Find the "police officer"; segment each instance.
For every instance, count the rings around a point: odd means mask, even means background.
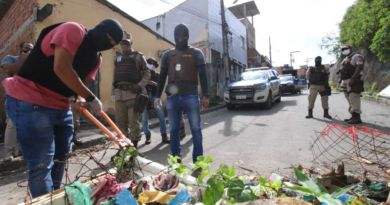
[[[360,98],[361,94],[364,90],[364,83],[362,79],[362,75],[364,63],[364,57],[360,54],[353,52],[351,47],[347,45],[341,47],[342,55],[346,57],[342,60],[342,67],[339,73],[340,73],[341,83],[341,87],[344,91],[345,96],[349,104],[349,111],[353,117],[343,120],[351,124],[358,124],[363,123],[360,116],[361,112],[361,102]]]
[[[145,87],[149,81],[150,77],[150,72],[146,65],[146,60],[143,54],[131,48],[133,41],[131,37],[121,41],[120,44],[122,53],[117,56],[115,62],[114,79],[113,84],[114,88],[115,108],[115,118],[118,126],[124,134],[130,138],[130,139],[136,148],[141,137],[140,120],[142,112],[138,112],[135,108],[137,95],[143,94],[147,94]]]
[[[315,59],[315,65],[314,67],[310,67],[307,72],[307,78],[309,81],[309,91],[308,102],[309,100],[308,114],[305,118],[313,118],[313,110],[316,98],[318,93],[321,95],[321,100],[322,106],[324,110],[324,114],[322,115],[326,118],[331,119],[333,118],[329,115],[328,95],[329,96],[331,92],[328,84],[328,80],[329,74],[325,68],[326,67],[322,65],[322,60],[321,56],[317,56]]]
[[[162,107],[154,107],[153,102],[154,104],[154,99],[153,99],[157,89],[157,84],[159,77],[160,74],[156,71],[156,68],[160,66],[159,65],[157,61],[153,58],[148,58],[147,61],[147,65],[150,71],[151,75],[150,81],[146,87],[149,97],[148,105],[147,107],[142,114],[142,127],[146,138],[145,143],[146,145],[151,143],[151,133],[149,129],[149,111],[152,110],[156,113],[159,120],[160,126],[160,131],[162,139],[162,143],[169,143],[169,140],[166,131],[165,115]]]
[[[189,31],[185,25],[179,24],[174,29],[175,48],[171,49],[163,54],[161,64],[161,71],[155,103],[156,106],[161,106],[160,97],[168,76],[168,84],[166,89],[167,95],[167,108],[170,127],[170,144],[172,155],[181,157],[179,129],[180,131],[180,124],[183,112],[186,112],[189,122],[192,135],[193,145],[194,146],[192,156],[193,162],[196,162],[198,156],[203,155],[202,136],[200,118],[200,107],[205,108],[209,105],[207,82],[204,57],[202,52],[198,49],[188,45]],[[202,91],[202,96],[200,101],[198,91],[198,75]]]

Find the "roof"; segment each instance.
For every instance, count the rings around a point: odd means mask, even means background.
[[[128,19],[139,26],[143,28],[151,33],[152,33],[157,37],[166,41],[172,45],[174,45],[174,43],[162,36],[148,27],[144,24],[128,14],[122,10],[106,0],[95,0],[98,2],[108,7],[115,12],[120,14],[124,17]]]
[[[244,18],[250,16],[254,16],[260,14],[255,2],[253,0],[241,4],[230,7],[229,8],[230,11],[239,19]]]

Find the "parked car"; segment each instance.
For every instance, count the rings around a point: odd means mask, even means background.
[[[280,89],[281,93],[291,93],[295,94],[297,93],[301,93],[302,87],[303,86],[299,85],[299,81],[297,78],[290,74],[285,74],[287,75],[281,75],[279,76],[281,85],[280,84]]]
[[[224,94],[224,100],[229,110],[234,109],[238,105],[246,105],[250,104],[255,105],[263,105],[269,110],[272,106],[272,102],[281,102],[280,82],[275,69],[266,67],[262,67],[260,68],[256,68],[248,69],[240,75],[239,81],[230,83],[227,87]]]

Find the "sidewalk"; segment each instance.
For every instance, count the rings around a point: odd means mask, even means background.
[[[84,144],[76,149],[81,149],[106,142],[109,139],[103,135],[101,131],[93,126],[87,125],[82,127],[78,134],[78,136],[83,143]],[[0,145],[0,176],[15,170],[24,169],[25,163],[21,157],[17,157],[12,159],[5,159],[5,152],[4,145],[2,142]],[[225,107],[225,105],[216,105],[205,110],[200,113],[203,114],[211,112]],[[150,128],[154,128],[159,126],[159,121],[157,118],[149,119]],[[167,122],[167,117],[166,120]]]

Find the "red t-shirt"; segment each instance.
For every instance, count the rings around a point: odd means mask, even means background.
[[[15,75],[16,76],[4,79],[2,83],[7,94],[8,95],[20,100],[50,108],[57,109],[69,109],[69,105],[68,98],[57,93],[28,79]],[[70,52],[74,56],[83,40],[86,32],[85,28],[80,24],[73,22],[66,22],[51,30],[43,39],[41,45],[42,52],[47,56],[53,56],[55,46],[63,48]],[[102,59],[100,59],[95,69],[89,73],[86,80],[94,80]]]

